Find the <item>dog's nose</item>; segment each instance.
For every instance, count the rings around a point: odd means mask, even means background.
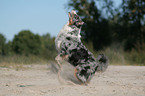
[[[82,23],[83,24],[84,24],[83,20]]]
[[[80,23],[79,21],[79,25],[83,25],[84,23],[82,20]]]

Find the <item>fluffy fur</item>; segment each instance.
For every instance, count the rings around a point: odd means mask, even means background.
[[[97,58],[96,60],[93,55],[83,44],[80,39],[82,37],[80,36],[81,26],[84,24],[80,17],[78,16],[74,10],[72,10],[70,14],[69,12],[69,20],[67,24],[65,25],[64,26],[60,32],[55,40],[56,48],[58,52],[58,56],[56,57],[56,61],[57,61],[60,68],[60,69],[58,73],[60,76],[61,66],[61,61],[65,59],[66,60],[72,65],[75,67],[75,71],[74,74],[77,80],[78,80],[84,84],[88,84],[95,73],[95,72],[100,71],[105,71],[108,65],[108,59],[104,54],[100,54]]]

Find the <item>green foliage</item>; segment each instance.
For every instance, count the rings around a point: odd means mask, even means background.
[[[82,18],[85,23],[83,27],[82,26],[82,31],[81,33],[83,42],[92,53],[94,53],[95,57],[96,57],[101,53],[105,53],[108,57],[110,61],[111,64],[119,65],[117,64],[123,65],[121,64],[140,65],[145,65],[145,30],[145,1],[143,0],[121,0],[123,1],[121,5],[117,8],[115,8],[113,4],[115,0],[69,0],[67,6],[67,8],[71,8],[77,10],[78,15]],[[54,59],[57,54],[55,49],[55,45],[54,43],[55,37],[51,37],[50,34],[45,34],[42,36],[35,34],[28,30],[24,30],[15,35],[14,40],[6,42],[6,38],[1,34],[0,35],[0,63],[18,63],[18,64],[47,63],[49,59],[50,60],[54,60]]]
[[[141,65],[145,65],[145,43],[142,45],[138,44],[140,45],[136,45],[136,47],[129,52],[127,52],[125,53],[125,57],[131,65],[136,65],[137,64]]]
[[[9,64],[47,64],[48,62],[48,60],[46,60],[39,56],[33,55],[26,56],[24,55],[18,55],[14,54],[11,56],[0,56],[0,66],[4,64],[8,65]]]
[[[91,42],[93,42],[93,46],[95,50],[99,50],[105,47],[106,46],[108,46],[111,42],[111,35],[109,29],[109,23],[106,19],[101,16],[101,12],[97,7],[94,0],[70,0],[68,4],[68,6],[73,8],[78,11],[78,15],[81,16],[82,19],[85,23],[83,27],[82,28],[82,36],[86,43]]]
[[[54,59],[54,58],[56,55],[55,45],[54,42],[55,38],[53,37],[51,38],[50,34],[45,34],[47,35],[39,36],[38,34],[34,34],[30,31],[28,30],[24,30],[20,32],[16,35],[15,36],[13,41],[12,42],[12,49],[16,54],[29,56],[30,55],[37,55],[37,56],[42,58],[45,59]]]
[[[19,33],[17,36],[16,34],[12,43],[12,46],[15,53],[19,54],[23,54],[27,55],[31,54],[38,55],[40,53],[41,47],[41,41],[40,36],[36,34],[36,35],[31,32],[32,31],[26,30],[24,30],[20,32]]]
[[[122,7],[123,11],[120,18],[121,23],[122,23],[120,27],[119,26],[120,32],[118,34],[118,38],[119,36],[122,42],[123,40],[124,44],[124,49],[127,50],[131,50],[135,48],[136,44],[138,44],[143,45],[145,42],[145,37],[144,39],[145,35],[145,11],[144,7],[145,5],[145,1],[143,0],[123,0]]]
[[[4,48],[4,52],[5,56],[11,56],[15,53],[14,52],[12,48],[12,43],[13,42],[9,41],[5,44]]]
[[[4,49],[5,49],[6,38],[1,34],[0,35],[0,55],[5,55]]]
[[[1,47],[0,45],[1,52],[4,54],[0,54],[0,63],[5,65],[10,64],[30,64],[34,63],[37,64],[41,63],[45,64],[48,63],[48,60],[54,60],[55,56],[57,55],[56,53],[54,39],[55,41],[55,38],[50,36],[50,34],[48,33],[42,36],[41,36],[37,34],[33,34],[31,31],[27,30],[22,30],[24,31],[20,31],[14,38],[13,41],[5,42],[6,40],[3,35],[0,34],[0,41]]]
[[[145,14],[144,8],[145,4],[145,1],[143,0],[123,0],[123,3],[119,6],[121,7],[115,8],[113,5],[114,1],[112,0],[69,0],[68,4],[68,8],[72,8],[78,11],[78,14],[82,17],[85,24],[83,27],[82,32],[83,38],[86,42],[89,41],[93,42],[93,46],[95,50],[97,50],[101,49],[101,50],[108,45],[115,42],[122,44],[125,50],[130,50],[136,47],[134,46],[137,44],[143,45],[141,44],[145,43]],[[98,5],[101,4],[103,5]]]
[[[54,42],[55,38],[53,38],[55,37],[51,38],[50,34],[46,33],[48,34],[41,36],[42,47],[40,55],[44,58],[47,59],[54,59],[56,55],[55,43]]]
[[[144,51],[145,47],[145,43],[143,48],[143,45],[142,48],[136,48],[139,50],[133,49],[131,50],[133,51],[128,52],[124,51],[122,46],[121,46],[118,44],[112,44],[112,45],[108,47],[103,49],[103,50],[98,51],[94,51],[91,46],[91,44],[88,44],[87,48],[93,53],[96,58],[99,54],[105,54],[109,59],[109,63],[112,65],[132,65],[145,66],[145,58],[144,60],[145,56],[145,49]]]

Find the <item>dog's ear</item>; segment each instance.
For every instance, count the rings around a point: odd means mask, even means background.
[[[77,12],[73,9],[71,12],[72,15],[75,15],[76,13]]]
[[[70,12],[68,13],[69,19],[69,25],[72,25],[73,23],[73,17]]]
[[[77,15],[75,10],[73,9],[71,12],[70,14],[70,12],[68,13],[69,17],[69,25],[73,25],[74,23],[73,19],[75,15]]]
[[[68,12],[69,19],[72,17],[70,12]]]

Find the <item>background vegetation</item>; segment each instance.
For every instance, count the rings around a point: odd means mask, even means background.
[[[122,4],[120,6],[116,7],[115,8],[113,0],[69,0],[67,6],[66,4],[66,9],[73,9],[77,10],[78,16],[79,14],[85,23],[82,29],[81,36],[82,34],[82,40],[84,43],[95,55],[96,56],[100,53],[104,53],[109,57],[111,65],[112,64],[120,64],[141,65],[145,65],[145,0],[122,0]],[[0,36],[0,63],[8,64],[11,63],[23,64],[40,63],[48,63],[49,60],[54,60],[54,59],[57,54],[56,55],[55,45],[54,43],[55,37],[51,37],[49,33],[42,36],[38,34],[34,34],[29,30],[22,30],[16,35],[15,36],[13,40],[11,41],[6,42],[6,38],[1,33]],[[100,4],[99,8],[98,4]]]

